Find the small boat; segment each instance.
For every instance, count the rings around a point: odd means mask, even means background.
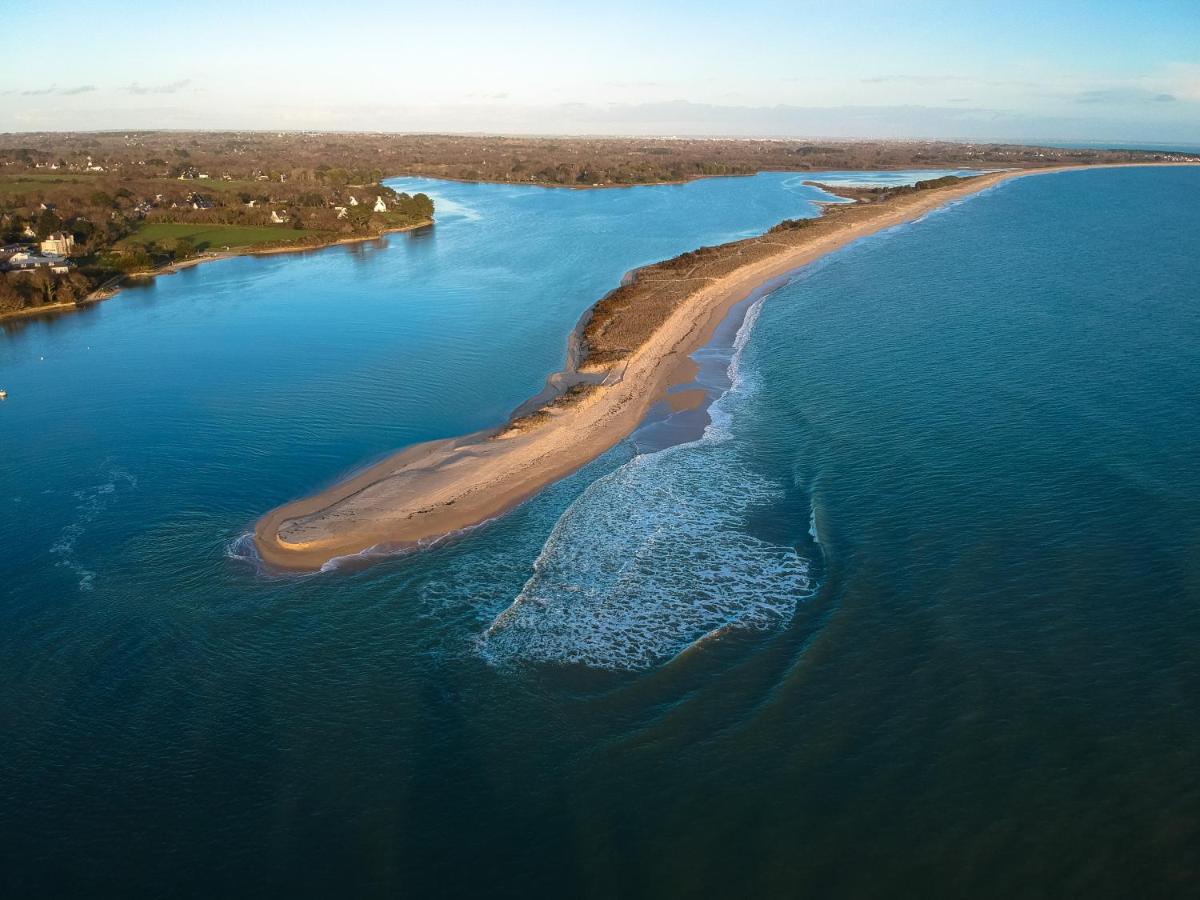
[[[0,389],[0,400],[4,400],[7,399],[8,394],[6,390]]]

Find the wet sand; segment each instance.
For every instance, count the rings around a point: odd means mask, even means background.
[[[549,379],[563,394],[523,405],[517,418],[500,428],[412,446],[319,493],[274,509],[257,523],[253,537],[264,564],[277,570],[314,571],[331,559],[368,551],[398,551],[426,546],[446,536],[492,519],[604,453],[632,433],[673,384],[687,383],[696,369],[689,355],[708,342],[725,315],[757,289],[863,237],[918,218],[939,207],[1013,178],[1091,167],[1060,167],[987,174],[958,185],[897,196],[885,202],[857,207],[853,215],[831,216],[819,226],[773,239],[771,234],[753,240],[757,256],[740,266],[730,250],[731,270],[691,290],[643,342],[618,363],[600,368],[583,361],[584,374],[580,373],[573,346],[569,369]]]

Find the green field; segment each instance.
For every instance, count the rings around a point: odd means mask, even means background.
[[[41,175],[30,173],[24,173],[19,176],[0,176],[0,195],[4,197],[35,192],[61,185],[68,185],[86,183],[97,183],[95,176],[60,174],[56,172],[51,174]]]
[[[134,233],[118,242],[117,247],[127,247],[154,242],[169,249],[180,237],[190,239],[198,250],[216,250],[282,242],[292,242],[306,238],[327,238],[329,233],[324,231],[307,229],[296,229],[285,226],[246,226],[197,223],[150,223],[142,226]]]
[[[252,179],[241,179],[226,181],[218,177],[214,177],[207,179],[197,179],[184,182],[189,188],[194,189],[202,193],[206,192],[213,193],[227,193],[239,191],[245,191],[257,196],[264,192],[265,183]]]

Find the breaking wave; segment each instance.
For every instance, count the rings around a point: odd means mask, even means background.
[[[799,601],[812,593],[809,563],[794,547],[767,542],[747,532],[748,512],[783,498],[783,486],[750,468],[731,429],[734,412],[759,390],[755,379],[741,368],[742,351],[762,305],[761,299],[750,308],[735,341],[730,370],[731,388],[710,407],[711,422],[701,439],[637,457],[590,485],[559,519],[534,565],[534,573],[515,600],[478,639],[479,650],[491,663],[520,662],[574,663],[604,669],[641,669],[665,662],[699,641],[739,629],[767,630],[789,622]]]

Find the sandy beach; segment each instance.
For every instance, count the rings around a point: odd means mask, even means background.
[[[793,233],[767,236],[714,249],[726,253],[727,271],[715,278],[682,276],[673,285],[688,279],[693,283],[642,343],[617,362],[602,364],[584,358],[576,369],[574,348],[568,370],[551,379],[566,387],[586,380],[586,389],[570,391],[497,429],[412,446],[325,490],[272,510],[257,523],[253,537],[262,560],[273,569],[312,572],[333,558],[373,549],[399,551],[423,546],[496,517],[607,451],[634,431],[650,408],[690,371],[689,354],[705,344],[731,308],[757,288],[864,237],[920,217],[937,208],[1014,178],[1092,167],[1060,167],[987,174],[944,188],[899,195],[877,204],[856,204]]]

